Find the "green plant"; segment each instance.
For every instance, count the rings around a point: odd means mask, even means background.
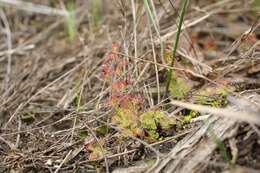
[[[188,82],[182,78],[177,75],[174,71],[172,71],[171,78],[170,82],[168,88],[169,86],[169,91],[172,97],[176,99],[184,99],[189,93],[192,88],[192,85]],[[171,53],[172,52],[166,52],[164,58],[167,63],[172,63],[172,61],[176,61]],[[186,62],[185,62],[183,63],[188,63]]]
[[[224,144],[218,137],[215,133],[211,126],[209,126],[208,131],[210,135],[210,136],[215,144],[216,144],[225,162],[230,164],[231,163],[231,159],[230,159],[226,148]]]
[[[101,23],[102,19],[102,7],[103,9],[102,4],[103,6],[102,0],[91,0],[90,18],[90,28],[92,31],[96,31],[99,27]]]
[[[67,3],[69,13],[66,19],[67,30],[70,42],[71,40],[72,42],[75,38],[77,34],[76,20],[75,13],[75,2],[71,0]]]
[[[207,105],[218,108],[221,107],[225,106],[227,103],[227,102],[226,98],[228,93],[226,89],[222,88],[209,87],[205,89],[196,93],[193,95],[193,99],[194,99],[196,103],[200,104]]]
[[[140,117],[140,124],[142,128],[143,129],[149,134],[148,137],[149,140],[152,141],[160,140],[160,134],[157,132],[159,128],[163,129],[168,129],[175,125],[176,123],[175,119],[171,118],[167,116],[161,111],[146,111],[148,112],[144,112]]]
[[[169,89],[172,96],[177,99],[182,99],[186,97],[191,89],[191,86],[187,83],[182,78],[174,77],[170,82]]]
[[[190,114],[184,115],[183,119],[183,123],[189,123],[191,119],[192,119],[200,115],[200,113],[196,111],[191,110],[189,113]]]
[[[110,132],[110,130],[108,126],[107,125],[103,125],[99,127],[96,129],[96,132],[97,136],[104,136]]]
[[[172,59],[170,65],[172,68],[174,64],[174,59],[176,56],[176,54],[180,38],[181,31],[184,20],[184,16],[186,12],[186,9],[188,5],[188,0],[184,0],[182,6],[181,14],[180,17],[180,21],[179,21],[177,33],[174,46],[172,55]],[[169,92],[169,88],[173,77],[173,69],[171,69],[173,68],[169,69],[167,79],[166,85],[165,96],[167,96]]]
[[[161,111],[144,110],[143,105],[144,101],[140,95],[131,93],[129,89],[132,83],[131,80],[122,80],[124,67],[128,62],[122,62],[121,58],[114,52],[119,52],[119,47],[116,43],[112,47],[112,52],[108,56],[103,63],[103,76],[108,82],[111,86],[111,90],[109,102],[109,106],[114,109],[114,114],[112,117],[112,122],[122,129],[124,135],[128,136],[130,135],[138,137],[145,138],[152,142],[163,138],[157,131],[160,129],[168,129],[172,127],[175,123],[175,119],[169,117]]]

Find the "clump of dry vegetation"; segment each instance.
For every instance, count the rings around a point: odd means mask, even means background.
[[[260,5],[257,0],[246,1],[242,0],[199,0],[195,1],[183,0],[142,0],[117,0],[85,0],[53,1],[49,0],[11,1],[0,0],[0,156],[0,172],[143,172],[258,172],[260,159],[259,129],[260,121],[260,65],[260,20],[259,15]]]

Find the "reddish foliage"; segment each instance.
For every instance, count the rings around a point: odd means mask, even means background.
[[[255,37],[257,36],[253,33],[248,33],[250,34],[243,35],[242,40],[242,41],[246,41],[244,42],[251,44],[254,44],[259,40]]]
[[[112,92],[115,93],[122,92],[126,92],[128,88],[128,86],[132,84],[132,81],[128,80],[122,80],[114,82],[112,84]]]
[[[121,58],[118,54],[120,48],[119,45],[114,43],[112,46],[112,50],[105,59],[102,65],[103,74],[103,78],[107,80],[113,80],[118,77],[119,77],[123,74],[123,70],[124,68],[127,64],[125,60]]]
[[[216,50],[217,47],[214,39],[209,38],[205,43],[205,45],[204,45],[207,50]]]
[[[114,107],[118,107],[128,109],[138,109],[142,107],[143,106],[143,102],[142,98],[136,95],[128,94],[127,94],[121,93],[123,94],[112,95],[111,99],[109,101],[109,106]]]
[[[120,57],[121,55],[118,54],[120,48],[118,44],[113,44],[112,46],[112,50],[105,59],[102,66],[103,68],[103,75],[104,79],[108,81],[111,86],[111,89],[110,98],[108,101],[108,106],[115,109],[115,110],[119,108],[125,110],[132,112],[132,113],[137,115],[143,106],[143,99],[139,96],[136,94],[131,94],[129,90],[131,86],[134,83],[130,80],[126,79],[123,78],[124,73],[124,69],[126,68],[128,62],[126,58]],[[139,131],[135,132],[140,135]]]

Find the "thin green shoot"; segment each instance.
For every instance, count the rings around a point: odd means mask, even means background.
[[[226,163],[231,164],[231,162],[227,152],[227,150],[224,144],[217,136],[214,132],[211,126],[209,126],[208,131],[213,141],[217,146],[219,148],[220,154],[221,154],[223,158]]]
[[[174,59],[175,59],[178,46],[183,23],[184,22],[184,18],[188,4],[188,0],[184,0],[183,3],[181,11],[180,20],[178,26],[178,28],[175,41],[173,52],[173,54],[170,66],[173,67],[174,63]],[[169,87],[172,79],[173,77],[173,69],[169,69],[167,77],[166,88],[165,92],[165,96],[168,96],[169,91]]]
[[[66,19],[67,30],[68,34],[69,40],[72,41],[74,40],[77,34],[76,20],[75,13],[75,5],[73,1],[69,1],[68,4],[68,9],[69,13]]]

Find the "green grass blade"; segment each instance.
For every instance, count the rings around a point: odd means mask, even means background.
[[[214,143],[216,144],[219,149],[219,151],[223,158],[225,162],[229,164],[231,163],[230,160],[227,150],[224,144],[216,135],[213,130],[211,126],[209,126],[208,130],[211,137]]]
[[[75,5],[73,1],[69,1],[68,6],[69,15],[68,15],[66,20],[67,30],[70,42],[71,40],[72,42],[75,38],[77,34],[76,20],[75,13]]]
[[[174,64],[174,59],[176,56],[176,54],[179,42],[181,31],[182,26],[184,21],[184,15],[185,15],[188,4],[188,0],[184,0],[183,3],[181,11],[180,20],[178,26],[178,28],[175,42],[173,52],[173,54],[170,66],[172,67]],[[171,80],[172,80],[173,74],[173,69],[171,69],[168,71],[167,80],[165,94],[165,96],[167,96],[169,92],[169,88]]]
[[[157,34],[160,35],[159,27],[156,22],[155,15],[155,13],[154,15],[149,5],[148,0],[144,0],[144,4],[146,11],[147,11],[150,18]]]

